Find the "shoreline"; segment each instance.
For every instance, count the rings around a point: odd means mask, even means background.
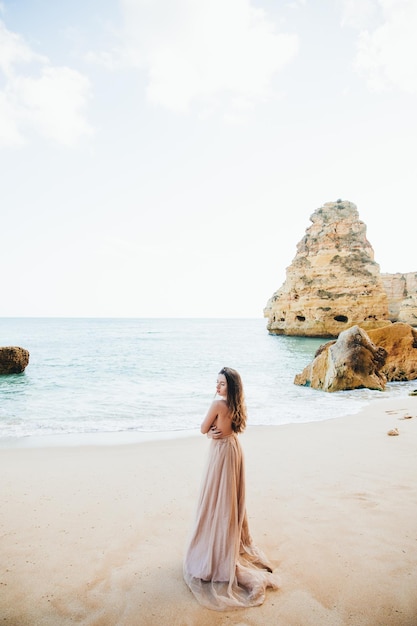
[[[107,446],[132,445],[156,441],[173,440],[194,436],[200,434],[198,429],[183,429],[185,430],[167,431],[120,431],[98,432],[73,433],[42,435],[36,436],[32,435],[23,437],[0,438],[0,450],[7,449],[49,448],[53,447],[66,448],[64,447]]]
[[[112,445],[80,445],[1,448],[0,453],[3,505],[0,514],[0,613],[6,626],[68,626],[74,623],[85,626],[152,626],[156,624],[215,626],[226,624],[329,626],[414,626],[417,621],[416,577],[417,573],[417,533],[415,517],[417,506],[417,397],[404,396],[371,403],[359,413],[316,422],[248,427],[241,439],[246,461],[247,503],[250,530],[256,544],[269,556],[282,580],[282,589],[268,592],[262,607],[217,613],[199,606],[182,579],[182,560],[195,509],[209,441],[200,435]],[[398,427],[400,436],[388,437],[387,430]]]
[[[0,450],[11,449],[47,448],[56,447],[62,448],[69,447],[133,445],[143,443],[158,441],[182,439],[201,435],[199,427],[166,431],[136,431],[132,430],[122,431],[86,432],[54,434],[0,437]],[[413,397],[408,392],[406,396],[396,395],[385,398],[381,396],[376,396],[368,400],[363,406],[352,413],[348,412],[334,417],[328,417],[321,420],[309,420],[297,422],[287,422],[279,424],[248,424],[247,430],[267,428],[280,428],[291,425],[298,426],[313,423],[319,423],[350,418],[372,410],[379,402],[381,406],[396,406],[402,400]]]

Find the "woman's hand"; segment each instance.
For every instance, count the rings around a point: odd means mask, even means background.
[[[216,425],[212,425],[208,433],[208,437],[216,439],[221,438],[223,433],[222,432]]]

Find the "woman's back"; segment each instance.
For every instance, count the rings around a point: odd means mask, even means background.
[[[225,437],[231,435],[233,432],[231,411],[228,406],[226,401],[222,399],[212,402],[216,405],[217,415],[212,425],[221,432],[221,437]]]

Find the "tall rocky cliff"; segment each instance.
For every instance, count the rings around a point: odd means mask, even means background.
[[[381,274],[379,266],[374,259],[374,252],[366,236],[366,226],[359,218],[357,207],[351,202],[339,200],[325,204],[314,212],[310,219],[312,223],[297,246],[297,253],[287,270],[285,283],[272,295],[263,313],[268,319],[267,327],[270,333],[298,336],[334,337],[351,326],[358,325],[365,330],[379,328],[393,321],[402,321],[411,325],[417,325],[417,274]]]
[[[390,320],[394,322],[399,321],[413,326],[417,326],[417,272],[403,274],[399,273],[393,274],[381,274],[382,282],[388,298]]]

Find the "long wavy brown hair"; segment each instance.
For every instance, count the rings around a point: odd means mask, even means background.
[[[232,430],[237,433],[243,432],[246,426],[247,414],[243,388],[241,377],[237,371],[228,367],[223,367],[219,373],[225,376],[227,384],[227,402],[232,414]]]

